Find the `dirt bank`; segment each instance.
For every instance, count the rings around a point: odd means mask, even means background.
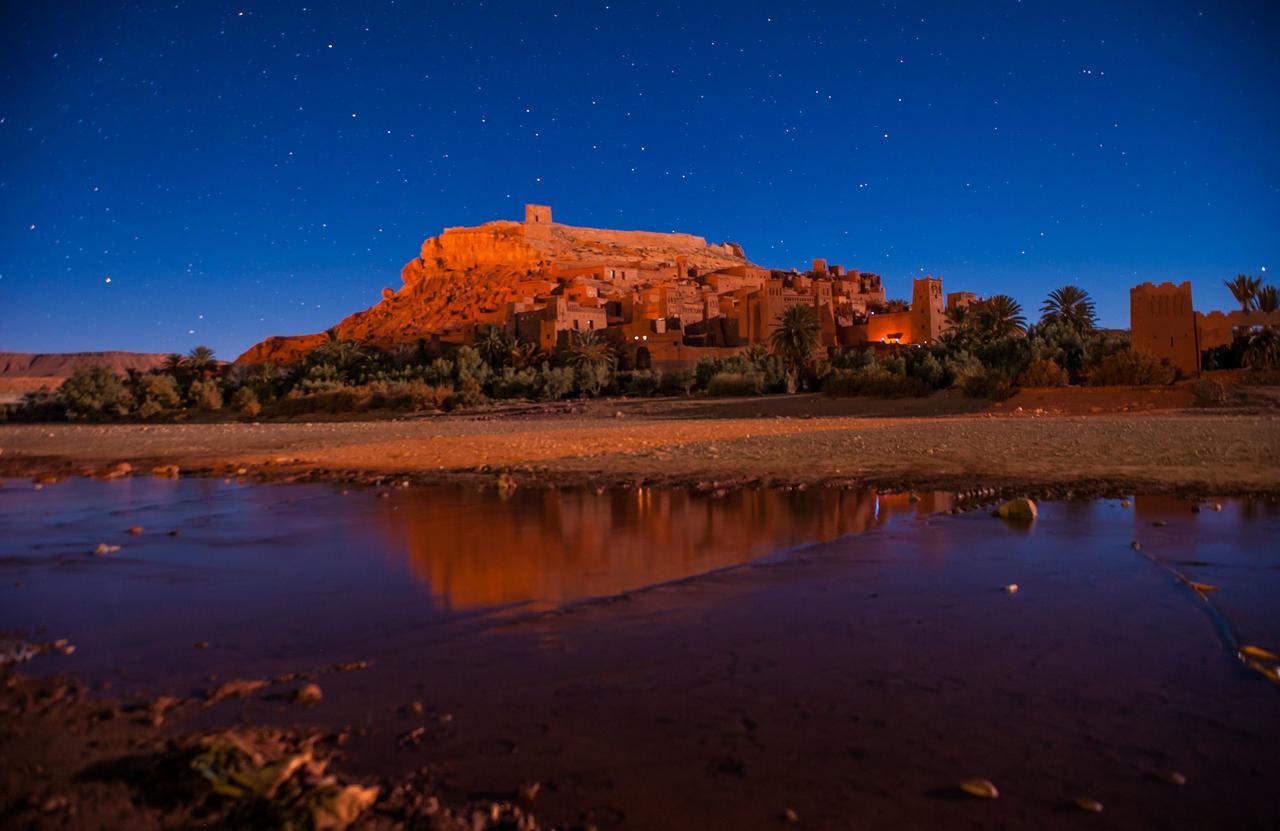
[[[1066,406],[1027,408],[1014,399],[999,406],[946,396],[920,401],[838,401],[812,396],[719,400],[612,401],[505,409],[491,413],[372,421],[155,425],[0,425],[0,475],[23,476],[71,473],[124,461],[143,471],[160,464],[178,464],[184,471],[224,475],[238,471],[267,478],[410,479],[420,483],[509,472],[522,484],[575,482],[721,485],[748,481],[780,484],[857,482],[898,487],[943,488],[992,487],[1240,493],[1280,493],[1280,415],[1268,411],[1164,409],[1131,391],[1102,406],[1100,397],[1074,396]],[[1167,396],[1154,399],[1167,406],[1179,401]]]

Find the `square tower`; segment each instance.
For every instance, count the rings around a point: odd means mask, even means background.
[[[530,204],[526,204],[525,209],[525,223],[528,225],[548,225],[552,224],[552,210],[550,206]]]

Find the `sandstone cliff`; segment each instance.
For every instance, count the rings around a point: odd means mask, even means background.
[[[94,365],[106,366],[120,375],[132,368],[144,372],[160,366],[166,358],[165,354],[116,351],[97,352],[41,353],[0,352],[0,377],[67,378],[78,368]]]
[[[622,265],[647,270],[674,269],[678,262],[701,272],[750,264],[737,244],[708,244],[704,238],[691,235],[595,229],[556,224],[534,225],[500,220],[475,227],[450,228],[424,242],[419,257],[406,264],[401,273],[402,284],[397,290],[383,289],[381,303],[347,317],[335,327],[339,338],[352,339],[385,349],[414,344],[420,339],[460,332],[479,322],[497,321],[510,301],[531,300],[540,286],[553,279],[553,271],[601,263]],[[323,334],[272,337],[250,348],[236,360],[239,364],[296,362],[327,339]]]

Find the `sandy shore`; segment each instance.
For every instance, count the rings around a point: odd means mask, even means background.
[[[220,475],[240,470],[269,479],[316,478],[363,480],[406,477],[421,483],[510,472],[521,484],[570,482],[729,485],[746,482],[781,484],[858,482],[892,487],[943,488],[1139,489],[1150,492],[1280,493],[1280,416],[1272,412],[1161,408],[1135,399],[1129,412],[1100,407],[1097,394],[1055,408],[1020,408],[1016,400],[993,406],[958,398],[900,401],[835,401],[814,396],[719,400],[608,401],[506,409],[487,413],[382,420],[158,425],[0,425],[0,475],[25,476],[78,472],[124,461],[138,470],[174,463],[187,472]]]

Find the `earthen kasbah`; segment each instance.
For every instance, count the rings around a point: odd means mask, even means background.
[[[524,222],[494,221],[475,227],[452,227],[423,243],[421,254],[402,269],[400,289],[383,288],[381,302],[340,322],[332,335],[388,351],[424,344],[468,344],[487,326],[500,327],[508,336],[552,352],[567,345],[574,331],[595,330],[636,365],[668,370],[688,367],[705,355],[731,355],[752,344],[766,344],[788,306],[812,305],[820,323],[823,348],[880,343],[925,343],[936,339],[945,328],[945,307],[973,302],[977,296],[966,292],[943,296],[940,278],[916,278],[910,304],[888,303],[880,275],[814,260],[809,271],[777,271],[752,264],[737,243],[712,243],[691,234],[594,229],[555,223],[549,206],[527,205]],[[239,364],[298,362],[331,337],[327,334],[270,337],[236,359]]]

